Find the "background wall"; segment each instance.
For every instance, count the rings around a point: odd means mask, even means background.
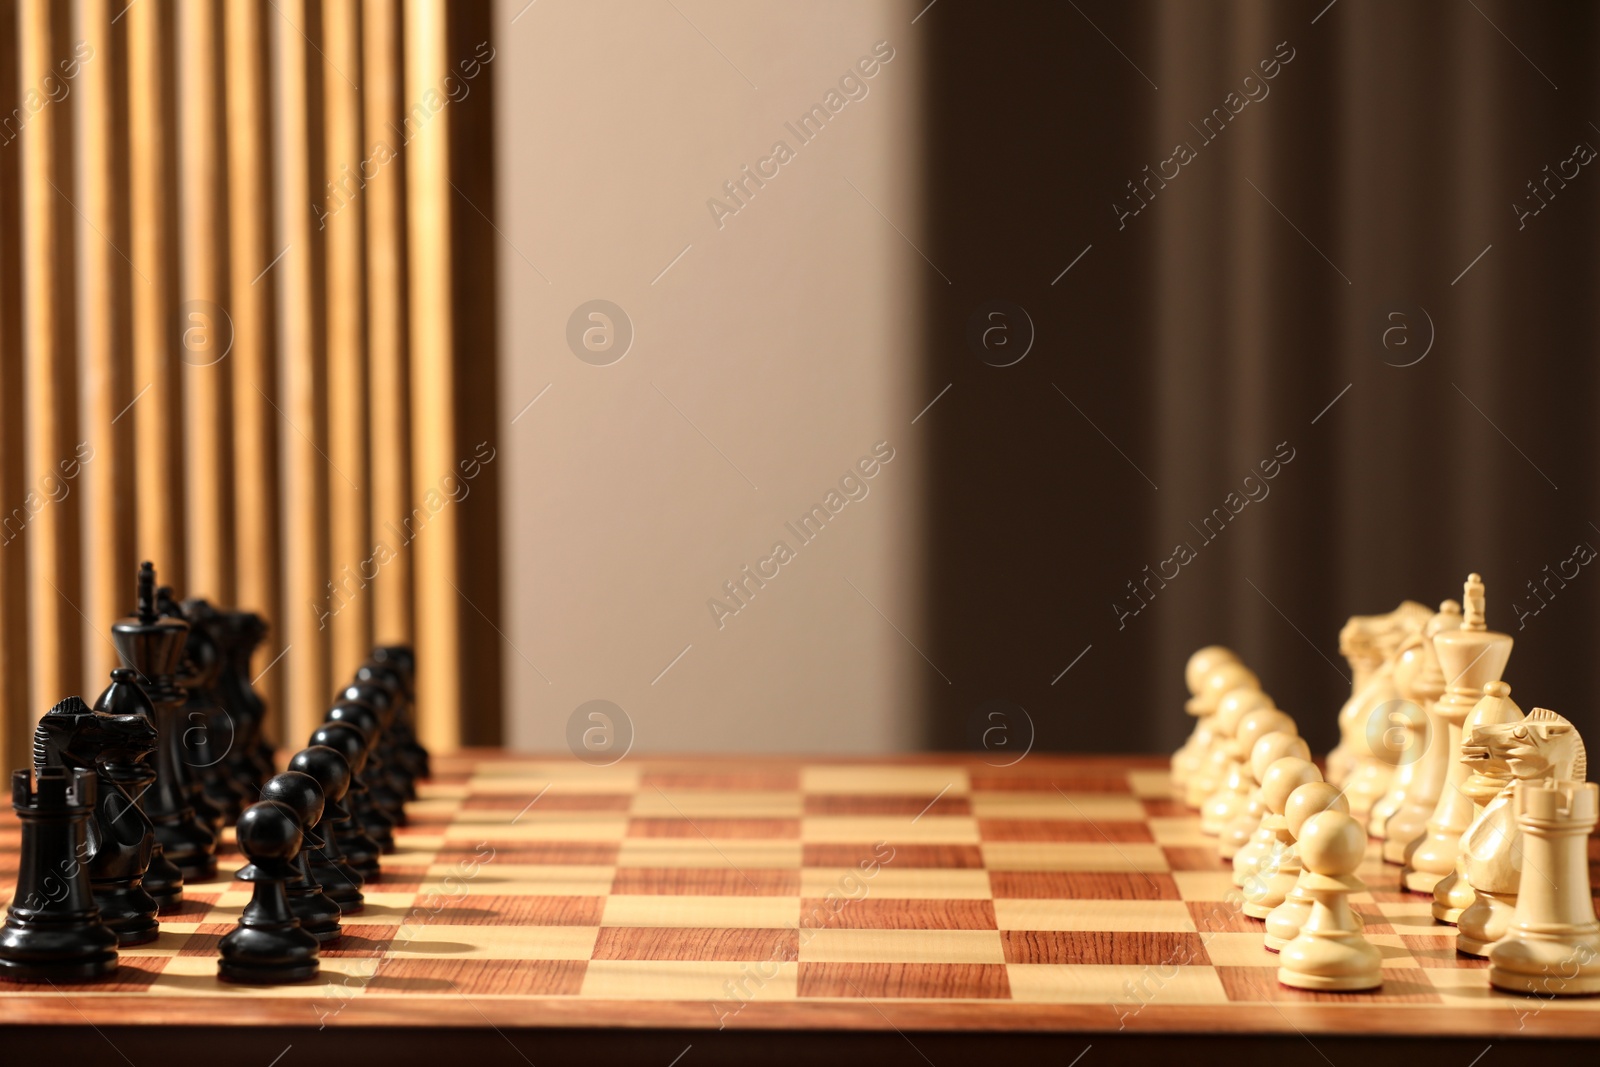
[[[1595,56],[1600,14],[1592,5],[1363,1],[1079,3],[1075,5],[939,3],[927,13],[927,252],[955,281],[928,284],[928,388],[955,384],[928,421],[928,653],[956,683],[928,690],[935,744],[970,747],[976,708],[1000,699],[1029,712],[1043,748],[1171,751],[1191,726],[1181,710],[1184,657],[1211,641],[1235,646],[1320,752],[1330,747],[1349,682],[1336,634],[1348,615],[1459,596],[1469,570],[1486,578],[1489,624],[1517,638],[1505,677],[1523,708],[1552,707],[1595,735],[1600,575],[1573,555],[1600,541],[1600,490],[1595,473],[1595,251],[1600,185],[1573,147],[1600,145]],[[996,296],[1027,309],[1039,337],[1028,359],[1008,369],[984,365],[964,338],[974,311]],[[1256,496],[1214,536],[1200,526],[1231,494]],[[1294,457],[1267,483],[1257,468],[1284,444]],[[1176,544],[1193,546],[1192,560],[1172,562]]]
[[[922,685],[945,685],[910,644],[924,642],[919,569],[924,428],[911,422],[932,397],[919,378],[918,284],[934,271],[918,252],[922,35],[904,3],[749,4],[703,0],[533,4],[507,0],[496,9],[501,382],[498,412],[480,412],[485,428],[498,416],[504,497],[503,661],[507,679],[507,742],[518,747],[565,748],[569,719],[586,700],[612,700],[632,723],[638,749],[883,750],[917,743]],[[568,321],[582,304],[610,300],[631,321],[632,343],[615,363],[621,342],[581,360],[568,341]],[[781,539],[795,558],[764,565],[771,578],[740,606],[723,587],[768,558]],[[786,529],[833,490],[845,502],[809,545]],[[870,479],[838,483],[877,444],[888,459]],[[820,103],[827,121],[804,140],[788,128]],[[882,57],[873,75],[840,82],[876,45]],[[765,186],[743,178],[741,167],[765,168]],[[785,141],[793,158],[772,163],[775,141]],[[723,187],[734,178],[747,182],[737,201]]]

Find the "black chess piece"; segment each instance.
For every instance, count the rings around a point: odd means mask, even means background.
[[[360,775],[365,763],[368,746],[367,738],[359,728],[348,722],[334,722],[320,727],[310,737],[308,745],[329,747],[342,756],[350,767],[351,782],[344,801],[349,816],[334,825],[334,836],[349,865],[361,874],[366,882],[375,882],[380,876],[379,856],[382,849],[364,829],[364,819],[369,803]]]
[[[103,792],[108,777],[129,797],[134,808],[117,817],[118,824],[137,819],[145,839],[150,843],[150,857],[142,879],[142,888],[154,900],[161,911],[169,911],[179,905],[183,898],[183,876],[181,870],[166,857],[159,839],[155,837],[153,824],[144,810],[143,798],[156,780],[156,771],[148,758],[134,761],[103,761],[99,767]],[[112,670],[112,683],[97,699],[95,709],[112,714],[137,714],[146,720],[159,743],[154,724],[154,708],[138,679],[137,672],[125,667]]]
[[[361,730],[367,741],[367,754],[364,767],[359,777],[366,791],[367,802],[359,817],[363,827],[378,844],[383,854],[392,854],[395,849],[394,828],[396,820],[392,812],[403,806],[403,797],[392,788],[381,760],[382,723],[376,712],[364,703],[342,700],[331,707],[325,715],[325,723],[347,722]]]
[[[181,605],[183,616],[190,625],[184,661],[193,666],[193,674],[185,686],[188,696],[180,712],[185,723],[183,735],[188,765],[206,802],[219,812],[221,822],[212,824],[214,833],[235,822],[245,806],[257,799],[258,787],[255,781],[239,779],[228,759],[234,748],[244,743],[242,721],[249,711],[237,710],[222,685],[231,636],[224,615],[203,599],[187,599]]]
[[[275,801],[260,801],[242,812],[236,832],[239,848],[251,862],[235,876],[240,880],[254,883],[252,898],[245,908],[237,927],[220,940],[219,979],[246,984],[280,984],[311,980],[319,974],[318,940],[301,926],[290,906],[286,885],[296,877],[293,860],[300,850],[303,834],[296,812]]]
[[[350,684],[337,696],[336,703],[354,701],[369,706],[377,713],[380,723],[377,751],[381,764],[384,795],[378,802],[397,827],[407,825],[405,803],[416,798],[415,778],[406,770],[404,756],[400,751],[394,725],[404,698],[399,689],[386,681],[377,678]],[[368,777],[371,788],[372,771],[369,765]]]
[[[280,803],[292,810],[300,820],[303,835],[301,847],[293,861],[296,875],[286,888],[291,909],[304,929],[321,944],[341,937],[340,906],[326,895],[311,873],[309,863],[311,853],[326,844],[315,829],[321,819],[326,799],[317,780],[304,772],[291,770],[276,775],[262,787],[261,799]]]
[[[106,709],[91,709],[76,695],[60,702],[41,718],[32,737],[35,770],[60,767],[95,771],[98,777],[94,812],[88,823],[85,854],[92,893],[103,923],[116,934],[120,946],[148,943],[158,937],[157,903],[142,887],[155,842],[152,826],[118,780],[118,770],[143,761],[155,750],[157,734],[148,717],[148,702],[133,680],[134,672],[123,667],[112,672],[113,682],[101,699],[111,698]],[[119,693],[135,694],[143,709],[115,708]]]
[[[189,628],[184,619],[160,615],[156,611],[155,572],[148,560],[140,565],[136,614],[113,623],[112,637],[125,666],[135,669],[155,710],[154,722],[158,735],[155,782],[140,800],[153,825],[165,856],[182,871],[185,881],[208,881],[216,876],[215,835],[197,816],[191,801],[192,792],[187,774],[182,734],[184,727],[178,711],[186,696],[174,681]]]
[[[237,741],[228,756],[229,775],[237,782],[261,786],[276,773],[274,748],[266,734],[264,723],[267,710],[265,701],[253,685],[251,667],[255,651],[266,637],[268,625],[265,619],[253,612],[228,611],[219,613],[225,638],[224,668],[217,684],[218,699],[234,713],[238,728]]]
[[[325,746],[312,746],[302,750],[290,759],[289,769],[307,774],[317,782],[323,792],[324,808],[312,831],[322,842],[321,846],[308,850],[307,858],[311,875],[327,897],[335,902],[343,914],[354,914],[364,909],[363,876],[349,865],[337,840],[335,826],[349,819],[349,811],[342,805],[352,779],[348,763],[340,753]]]
[[[34,778],[24,769],[13,774],[13,805],[22,825],[19,874],[14,899],[0,934],[0,980],[23,982],[77,981],[104,977],[118,967],[117,935],[103,924],[93,898],[86,864],[88,824],[96,804],[96,774],[83,768],[47,767]]]
[[[173,677],[181,696],[175,717],[179,725],[177,736],[185,786],[197,819],[218,838],[226,821],[223,807],[213,799],[205,784],[205,773],[212,763],[210,738],[213,731],[214,708],[205,694],[215,669],[215,654],[206,623],[193,620],[168,585],[156,589],[157,615],[182,619],[189,624],[183,650]]]
[[[425,779],[431,776],[430,754],[417,738],[415,712],[416,690],[416,655],[410,645],[387,645],[374,649],[370,661],[373,666],[387,669],[400,679],[404,692],[405,701],[396,720],[402,749],[407,755],[408,763],[415,771],[416,777]],[[358,671],[358,681],[362,674]]]

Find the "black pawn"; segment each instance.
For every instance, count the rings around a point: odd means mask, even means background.
[[[185,728],[179,709],[187,697],[174,678],[184,651],[189,625],[181,618],[159,615],[156,610],[155,573],[149,561],[140,564],[137,614],[117,621],[112,628],[112,638],[125,665],[136,670],[154,707],[158,741],[155,783],[141,800],[166,857],[179,867],[187,881],[208,881],[216,877],[215,834],[198,816],[192,803],[195,790],[188,776],[183,737]]]
[[[319,974],[318,939],[302,928],[291,907],[285,886],[297,876],[293,862],[302,845],[302,828],[294,811],[273,800],[250,805],[241,815],[236,830],[239,848],[251,862],[235,876],[254,885],[252,899],[245,908],[238,926],[220,941],[219,978],[226,981],[250,984],[280,984],[311,980]]]
[[[322,726],[311,735],[308,745],[330,747],[344,758],[351,771],[351,783],[344,803],[349,816],[334,825],[334,836],[348,863],[368,882],[376,881],[380,874],[379,857],[381,849],[364,828],[364,818],[370,805],[360,776],[365,764],[368,742],[361,730],[350,723],[336,722]]]
[[[291,770],[274,776],[261,789],[261,799],[279,802],[294,812],[302,825],[302,844],[293,861],[296,875],[286,888],[291,909],[299,920],[302,927],[321,944],[341,937],[340,906],[325,895],[310,873],[309,858],[311,852],[325,844],[315,829],[323,813],[325,798],[317,780],[302,772]]]
[[[395,814],[403,805],[404,799],[391,785],[382,762],[380,741],[382,733],[382,723],[376,712],[368,705],[358,702],[342,700],[330,708],[325,716],[325,723],[343,722],[351,724],[361,731],[367,740],[366,762],[359,777],[366,791],[367,803],[360,817],[362,826],[379,845],[383,854],[392,854],[396,848],[393,830],[397,822]]]
[[[36,788],[28,770],[17,770],[13,776],[13,805],[22,824],[19,874],[14,899],[0,934],[0,980],[23,982],[79,981],[107,976],[118,966],[117,935],[102,923],[93,898],[84,857],[87,850],[87,826],[96,802],[96,776],[90,770],[50,767],[38,772]]]
[[[363,876],[348,864],[336,837],[335,827],[350,816],[343,803],[351,781],[349,766],[342,754],[325,746],[312,746],[302,750],[290,759],[289,768],[308,775],[318,783],[324,796],[323,810],[311,833],[322,841],[321,847],[308,847],[305,853],[311,875],[327,897],[335,902],[343,914],[354,914],[364,909]]]
[[[415,731],[416,659],[414,650],[408,645],[391,645],[374,648],[369,666],[357,671],[357,680],[364,680],[377,670],[386,670],[401,683],[404,693],[404,703],[397,718],[396,725],[401,747],[411,768],[415,771],[416,777],[425,779],[431,776],[430,754],[417,738]]]
[[[348,686],[339,694],[336,705],[353,701],[370,707],[378,716],[380,728],[377,750],[382,766],[383,786],[386,797],[379,802],[396,826],[406,825],[405,802],[416,799],[415,778],[406,770],[404,756],[398,745],[395,723],[403,698],[398,689],[384,682],[375,679],[356,682]],[[369,779],[372,773],[369,762]]]

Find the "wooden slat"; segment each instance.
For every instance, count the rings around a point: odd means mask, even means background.
[[[184,592],[230,606],[235,602],[232,482],[231,355],[233,326],[229,313],[226,151],[224,131],[224,79],[221,0],[188,0],[180,6],[183,91],[181,97],[182,142],[183,292],[179,323],[185,407],[186,536],[189,564]]]
[[[272,146],[269,19],[277,20],[265,0],[226,0],[225,27],[229,209],[229,288],[234,342],[232,351],[236,560],[236,593],[239,606],[265,615],[272,627],[254,665],[254,672],[265,671],[281,652],[284,643],[280,588],[279,426],[276,345],[276,258],[282,247],[274,244],[275,205],[272,193]],[[278,736],[283,674],[273,668],[258,682],[269,708],[269,734]]]
[[[366,216],[371,500],[373,541],[389,551],[371,581],[375,644],[409,644],[413,639],[412,559],[406,525],[410,509],[411,444],[409,411],[405,165],[400,153],[405,109],[401,0],[364,0],[364,74],[363,78]]]
[[[414,436],[413,499],[420,499],[444,477],[455,472],[456,410],[453,340],[450,150],[451,108],[444,107],[416,128],[406,150],[409,251],[412,412]],[[415,641],[418,661],[417,698],[419,729],[424,744],[447,751],[458,746],[460,738],[460,643],[461,597],[458,588],[459,544],[458,507],[445,507],[429,519],[425,536],[414,540],[416,599],[427,608],[417,613]],[[421,100],[427,93],[437,94],[449,71],[446,0],[405,0],[406,100]]]
[[[30,678],[34,704],[51,703],[78,690],[82,678],[78,522],[80,495],[63,477],[60,465],[73,459],[78,440],[74,265],[75,218],[73,203],[73,105],[65,94],[31,114],[21,134],[22,170],[26,388],[27,392],[27,486],[47,499],[28,524],[30,610]],[[21,84],[26,87],[61,86],[63,72],[57,64],[74,60],[70,6],[45,0],[24,0],[21,22]]]
[[[328,635],[318,607],[325,601],[328,576],[328,477],[326,409],[326,361],[323,304],[323,233],[310,207],[320,196],[323,176],[321,112],[322,62],[316,41],[321,35],[320,9],[314,0],[279,0],[276,21],[281,124],[283,238],[288,247],[279,267],[283,305],[283,415],[290,428],[286,433],[285,499],[292,504],[286,509],[285,636],[290,648],[282,667],[287,673],[287,743],[294,745],[309,734],[329,702]]]
[[[330,587],[321,602],[331,633],[330,672],[335,683],[347,681],[372,648],[372,602],[366,576],[374,565],[368,493],[369,484],[365,258],[362,111],[362,0],[324,0],[322,45],[325,130],[325,180],[313,199],[321,205],[327,252],[327,316],[329,499]]]
[[[160,581],[185,589],[184,496],[181,444],[183,396],[173,310],[178,301],[178,242],[174,18],[172,0],[139,0],[121,16],[127,27],[129,102],[129,176],[133,275],[133,405],[127,417],[134,420],[137,473],[135,555],[155,562]],[[131,607],[133,575],[125,577],[123,611]]]
[[[0,767],[9,768],[25,748],[28,714],[26,620],[27,592],[25,522],[24,425],[19,146],[20,129],[14,119],[0,118],[0,510],[0,664]],[[0,116],[13,116],[20,103],[16,33],[18,13],[16,0],[0,0]]]
[[[96,694],[119,659],[104,630],[128,609],[134,570],[134,508],[133,417],[124,417],[131,399],[131,271],[127,185],[127,121],[125,29],[116,18],[124,6],[121,0],[85,0],[82,9],[82,40],[94,53],[78,75],[83,124],[82,208],[92,230],[83,236],[83,301],[86,307],[83,362],[84,462],[80,476],[89,519],[85,531],[83,607],[87,622],[84,644],[85,694]]]

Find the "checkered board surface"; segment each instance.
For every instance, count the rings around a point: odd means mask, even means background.
[[[154,944],[127,949],[114,980],[50,989],[86,1018],[167,1020],[206,999],[271,1006],[244,1018],[349,1024],[419,1020],[528,1025],[786,1026],[1113,1029],[1564,1031],[1600,1029],[1600,1001],[1581,999],[1541,1002],[1490,990],[1484,963],[1454,954],[1453,929],[1432,923],[1428,899],[1398,890],[1398,869],[1370,857],[1354,904],[1384,957],[1385,986],[1373,994],[1311,994],[1279,986],[1258,924],[1229,903],[1230,876],[1192,814],[1169,799],[1165,769],[1155,761],[1037,757],[1005,770],[958,758],[869,762],[627,760],[613,767],[486,753],[439,760],[361,913],[346,918],[345,937],[323,948],[323,979],[306,985],[245,989],[216,981],[216,946],[250,896],[246,884],[225,880],[193,886]],[[31,1021],[48,996],[32,987],[0,986],[0,1021]],[[9,900],[16,867],[17,824],[0,822],[0,886]],[[220,863],[230,873],[243,861],[229,844]]]

